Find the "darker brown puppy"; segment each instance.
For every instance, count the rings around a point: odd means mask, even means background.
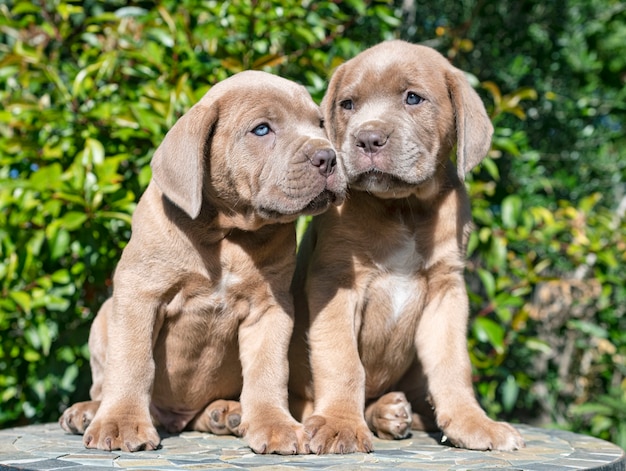
[[[307,450],[302,427],[289,415],[287,399],[288,364],[287,352],[293,324],[293,308],[289,285],[295,266],[295,219],[302,214],[317,214],[343,199],[345,179],[336,166],[335,154],[321,126],[322,114],[302,85],[266,73],[246,71],[216,85],[174,125],[152,159],[153,177],[133,216],[132,237],[124,251],[115,274],[113,296],[102,307],[93,324],[89,340],[93,378],[92,401],[72,405],[59,420],[66,432],[83,433],[87,448],[135,450],[155,449],[161,441],[153,422],[171,432],[190,429],[243,435],[254,452],[290,454]]]
[[[468,301],[463,276],[466,244],[471,224],[470,206],[463,181],[466,173],[481,161],[490,148],[492,126],[483,105],[461,72],[433,49],[393,40],[375,46],[340,66],[332,77],[322,105],[331,139],[348,177],[349,195],[344,204],[315,218],[300,251],[294,286],[297,324],[290,355],[292,406],[297,418],[303,417],[313,453],[336,453],[372,450],[371,429],[381,438],[404,438],[412,428],[432,430],[438,428],[457,446],[483,450],[488,449],[511,450],[523,446],[521,435],[510,425],[489,419],[476,401],[471,382],[471,367],[467,350]],[[456,145],[456,165],[449,157]],[[310,349],[310,375],[305,339]]]

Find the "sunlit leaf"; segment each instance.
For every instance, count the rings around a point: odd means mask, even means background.
[[[521,198],[517,195],[509,195],[503,199],[501,204],[502,216],[503,225],[508,228],[512,228],[517,226],[517,222],[520,218],[523,204]]]
[[[504,353],[504,330],[502,326],[487,317],[477,317],[472,324],[472,329],[475,336],[482,342],[488,342],[499,353]]]

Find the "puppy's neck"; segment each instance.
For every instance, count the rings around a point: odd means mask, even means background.
[[[456,192],[459,196],[464,195],[465,191],[457,191],[464,188],[464,182],[460,181],[453,163],[449,161],[440,167],[437,175],[415,188],[409,195],[399,198],[381,198],[364,191],[350,190],[349,196],[339,212],[349,208],[351,213],[358,214],[375,213],[377,218],[409,225],[429,220],[442,210],[444,203],[452,193]]]
[[[199,215],[194,220],[177,206],[165,197],[162,200],[164,211],[169,220],[183,231],[193,237],[197,237],[202,240],[206,244],[216,243],[226,238],[234,231],[254,232],[271,223],[270,222],[252,213],[237,212],[219,207],[205,200]]]
[[[256,231],[270,223],[254,214],[245,214],[233,212],[232,213],[218,212],[211,225],[217,229],[229,231],[235,230],[246,231]]]

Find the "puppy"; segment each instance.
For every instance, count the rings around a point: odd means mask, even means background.
[[[91,401],[74,404],[59,418],[63,430],[83,434],[86,448],[134,450],[155,449],[161,441],[154,424],[172,433],[187,429],[243,435],[254,452],[288,454],[305,451],[303,428],[289,415],[287,395],[288,370],[287,353],[293,325],[293,303],[289,288],[295,265],[295,219],[302,214],[317,214],[343,199],[346,179],[337,168],[335,152],[324,134],[321,112],[303,87],[267,73],[246,71],[217,84],[173,126],[155,153],[151,165],[154,174],[133,215],[132,236],[115,271],[113,296],[103,305],[94,321],[89,340],[93,378]]]
[[[466,244],[471,224],[470,206],[464,185],[464,175],[481,161],[489,149],[493,129],[483,105],[463,74],[433,49],[392,40],[377,45],[340,66],[332,77],[322,106],[331,140],[345,169],[350,193],[342,205],[314,218],[301,248],[293,286],[296,303],[296,328],[290,352],[292,409],[311,436],[310,450],[319,453],[369,452],[372,448],[372,431],[382,438],[404,438],[412,429],[441,430],[455,446],[481,450],[511,450],[524,446],[520,434],[510,425],[489,420],[475,399],[471,381],[471,367],[467,349],[468,300],[463,278]],[[449,157],[456,145],[456,165]],[[310,371],[306,341],[310,350]]]

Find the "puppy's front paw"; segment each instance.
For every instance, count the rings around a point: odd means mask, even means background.
[[[366,420],[369,427],[379,438],[391,440],[405,438],[409,435],[411,430],[412,416],[411,406],[403,392],[391,392],[386,394],[373,403],[368,406],[365,413]]]
[[[488,418],[482,411],[470,414],[460,414],[452,418],[440,418],[441,424],[441,428],[444,434],[453,445],[464,448],[479,450],[492,450],[509,451],[522,448],[526,445],[521,435],[514,427],[507,423],[503,422],[496,422]]]
[[[303,426],[291,418],[277,419],[270,416],[264,416],[259,420],[252,420],[244,422],[240,425],[239,429],[250,447],[255,453],[264,454],[274,453],[284,455],[301,454],[308,453],[307,441]]]
[[[83,443],[88,448],[95,448],[109,451],[118,449],[129,452],[148,450],[154,450],[158,448],[160,443],[160,437],[151,421],[138,421],[133,419],[131,414],[119,420],[107,419],[100,419],[96,418],[84,432]]]
[[[206,409],[197,416],[190,425],[190,428],[197,431],[208,432],[218,435],[224,435],[231,434],[237,436],[241,436],[240,428],[241,418],[241,406],[238,401],[222,400],[217,400],[208,405]]]
[[[328,417],[319,415],[315,415],[308,418],[304,424],[307,434],[310,438],[309,447],[312,452],[317,454],[336,453],[342,454],[347,453],[361,452],[368,453],[373,450],[372,434],[364,420],[360,417],[356,417],[352,419],[340,419],[333,417]]]
[[[99,401],[86,401],[73,404],[72,406],[65,410],[59,420],[60,427],[67,432],[75,434],[83,434],[93,419],[99,407],[100,403]]]

